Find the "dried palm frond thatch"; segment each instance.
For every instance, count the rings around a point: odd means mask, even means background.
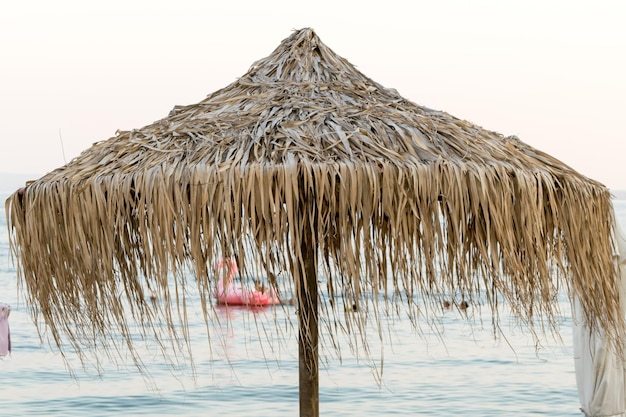
[[[60,346],[67,340],[80,352],[84,340],[104,339],[113,327],[128,335],[127,322],[132,317],[149,329],[154,319],[144,293],[149,288],[173,302],[166,308],[170,331],[177,336],[175,317],[184,317],[186,270],[191,266],[208,317],[213,276],[210,265],[220,256],[236,256],[241,266],[263,270],[277,286],[295,287],[298,298],[301,328],[317,327],[317,267],[330,297],[391,313],[398,302],[407,304],[412,315],[419,307],[417,300],[437,293],[458,294],[466,299],[485,297],[493,310],[500,302],[509,302],[512,309],[531,329],[554,323],[557,293],[560,287],[581,299],[588,319],[616,335],[623,329],[612,256],[610,191],[554,158],[512,137],[506,137],[447,114],[418,105],[373,81],[322,43],[311,29],[301,29],[285,39],[271,55],[255,63],[241,78],[196,104],[175,107],[168,116],[140,129],[120,132],[106,141],[98,142],[69,163],[39,179],[6,200],[11,239],[30,304]],[[345,315],[342,303],[322,306],[321,324],[339,318],[359,327],[359,315]],[[286,270],[294,281],[276,281],[276,274]],[[316,345],[316,330],[299,336]]]

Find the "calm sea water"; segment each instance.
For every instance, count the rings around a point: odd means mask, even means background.
[[[142,358],[149,373],[148,378],[136,370],[130,360],[114,363],[103,358],[98,365],[91,361],[85,369],[70,353],[66,363],[56,349],[40,339],[16,284],[16,270],[9,257],[4,205],[0,219],[0,301],[12,305],[10,320],[13,348],[12,355],[0,359],[0,415],[29,416],[141,416],[158,415],[201,416],[247,416],[251,415],[294,416],[298,414],[298,366],[296,334],[287,323],[295,324],[295,315],[278,308],[254,312],[244,309],[218,310],[222,324],[211,323],[212,343],[207,342],[205,325],[199,312],[191,309],[190,323],[196,378],[187,362],[167,364],[157,350],[145,347]],[[509,319],[506,311],[502,312],[503,337],[494,338],[487,309],[482,310],[482,322],[474,305],[467,316],[455,311],[442,312],[434,321],[443,334],[441,338],[426,324],[419,335],[406,319],[386,323],[392,344],[377,343],[375,332],[370,339],[372,360],[368,360],[362,352],[354,355],[347,346],[341,350],[341,359],[333,352],[323,352],[320,367],[320,413],[327,416],[453,416],[580,416],[574,369],[570,312],[567,300],[563,296],[559,321],[561,341],[548,339],[536,345],[530,335]],[[616,201],[617,216],[626,224],[626,201]],[[382,380],[375,377],[383,356]],[[339,344],[346,346],[346,340],[340,338]],[[273,329],[280,322],[280,330]]]

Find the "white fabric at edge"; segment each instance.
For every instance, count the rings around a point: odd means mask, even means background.
[[[626,364],[623,360],[626,356],[617,354],[613,345],[607,342],[603,329],[595,327],[593,334],[584,319],[579,300],[575,298],[572,305],[573,329],[573,344],[577,385],[582,412],[588,417],[626,417]],[[626,240],[621,228],[616,219],[616,229],[615,234],[617,245],[614,254],[614,258],[620,269],[620,302],[622,311],[626,311]]]

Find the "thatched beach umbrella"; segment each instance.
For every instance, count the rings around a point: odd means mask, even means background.
[[[80,156],[9,197],[7,205],[12,241],[32,310],[61,348],[67,341],[80,353],[86,341],[104,340],[111,331],[119,331],[132,349],[128,321],[134,319],[147,329],[157,325],[145,293],[156,290],[167,302],[163,305],[170,335],[185,340],[185,328],[174,325],[179,316],[185,323],[186,271],[192,268],[206,317],[212,314],[210,295],[215,280],[211,267],[218,257],[235,256],[240,268],[261,270],[275,286],[294,285],[299,323],[301,416],[318,414],[318,325],[339,320],[360,328],[364,314],[344,314],[344,305],[358,304],[358,310],[391,315],[398,304],[406,304],[412,319],[429,312],[428,301],[441,292],[468,299],[484,297],[492,310],[504,301],[531,330],[554,324],[557,291],[562,288],[581,300],[587,320],[621,336],[622,322],[612,258],[612,210],[609,190],[514,137],[506,137],[444,113],[417,105],[368,78],[322,43],[311,29],[302,29],[285,39],[271,55],[255,63],[243,77],[197,104],[175,107],[166,117],[140,129],[125,131],[84,151]],[[318,278],[325,284],[329,302],[319,303]],[[293,278],[289,285],[275,278],[284,270]],[[330,325],[331,333],[343,327]]]

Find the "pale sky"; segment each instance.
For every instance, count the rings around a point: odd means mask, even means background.
[[[583,174],[616,189],[626,189],[626,55],[626,1],[527,0],[523,1],[487,0],[340,1],[319,0],[314,2],[242,0],[216,2],[205,0],[150,1],[144,0],[71,1],[23,0],[0,3],[0,172],[32,174],[37,177],[69,161],[93,143],[114,136],[116,131],[140,128],[167,115],[174,106],[195,103],[244,74],[255,61],[268,55],[295,29],[312,27],[323,42],[369,77],[418,104],[437,109],[506,135],[516,135],[523,141],[558,158]]]

